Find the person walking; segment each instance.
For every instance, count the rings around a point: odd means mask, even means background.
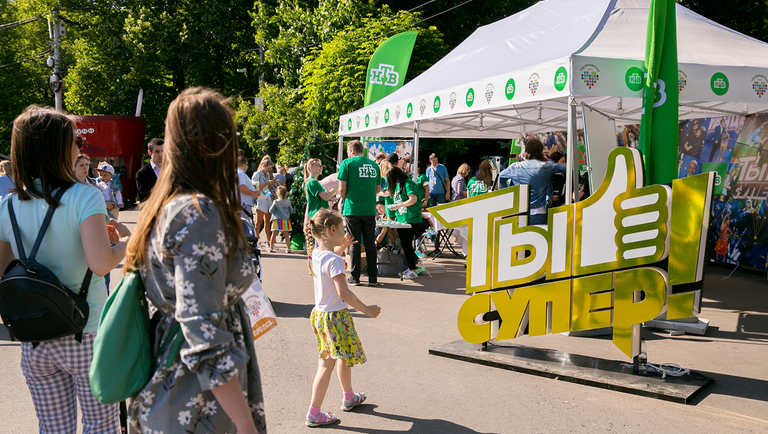
[[[438,204],[445,203],[450,200],[450,184],[448,171],[445,166],[439,163],[436,154],[432,153],[429,157],[430,165],[426,170],[426,174],[429,180],[429,186],[430,206],[434,206]]]
[[[291,241],[290,233],[292,229],[290,217],[293,212],[293,207],[288,198],[288,193],[286,187],[282,185],[277,188],[276,195],[276,199],[272,204],[270,208],[271,218],[270,224],[271,230],[271,237],[269,243],[269,252],[275,252],[274,246],[277,238],[278,232],[282,232],[284,238],[286,243],[286,253],[291,253]]]
[[[459,168],[456,175],[451,182],[451,201],[456,201],[468,197],[466,179],[469,175],[470,170],[470,166],[464,162]]]
[[[513,163],[500,173],[500,184],[505,187],[509,181],[514,185],[529,184],[530,194],[530,216],[529,225],[547,225],[548,208],[552,205],[553,194],[552,185],[552,179],[555,173],[566,173],[566,166],[548,160],[544,155],[544,146],[539,139],[531,138],[525,142],[525,161]]]
[[[342,224],[343,220],[335,211],[323,209],[315,213],[309,223],[310,233],[317,241],[318,247],[313,250],[313,243],[308,241],[307,246],[310,258],[308,262],[309,271],[313,274],[315,306],[310,317],[319,352],[318,367],[313,383],[310,406],[306,415],[305,424],[311,427],[328,425],[338,422],[337,417],[332,413],[321,412],[321,407],[325,397],[335,365],[343,394],[341,405],[342,411],[349,411],[366,401],[365,393],[355,393],[352,386],[352,367],[356,364],[363,364],[367,360],[361,343],[354,326],[353,318],[348,309],[350,305],[368,317],[377,318],[382,309],[375,305],[365,305],[349,288],[345,280],[345,265],[342,256],[344,250],[355,242],[349,233],[345,234]]]
[[[75,142],[75,121],[52,108],[32,106],[14,120],[11,139],[12,175],[18,190],[0,203],[0,270],[5,270],[10,262],[19,255],[8,207],[14,209],[24,250],[30,252],[48,209],[52,207],[56,209],[34,260],[45,266],[68,288],[76,293],[80,290],[88,270],[92,270],[87,296],[89,315],[80,341],[73,335],[41,342],[35,347],[29,342],[21,343],[21,368],[32,398],[41,433],[76,432],[78,411],[82,414],[83,434],[117,433],[120,429],[118,404],[101,405],[92,394],[88,377],[95,335],[107,296],[107,291],[103,277],[123,260],[130,232],[122,224],[112,221],[118,233],[110,239],[107,227],[108,218],[105,203],[99,190],[75,181],[74,164],[79,152]],[[57,199],[62,188],[65,192]]]
[[[253,173],[252,178],[253,186],[262,193],[256,200],[256,220],[255,227],[257,240],[260,236],[261,230],[263,225],[265,236],[265,245],[267,245],[270,237],[269,224],[271,217],[269,210],[273,200],[274,194],[274,189],[279,181],[274,179],[272,171],[275,166],[269,155],[265,155],[261,161],[257,171]]]
[[[381,190],[381,176],[377,164],[363,155],[364,148],[359,140],[353,140],[347,144],[348,158],[341,163],[338,174],[338,178],[340,182],[340,194],[343,201],[343,214],[346,229],[358,243],[350,246],[351,261],[349,283],[360,286],[361,262],[361,252],[359,242],[364,242],[367,262],[368,286],[377,286],[377,277],[375,237],[376,198]]]
[[[255,189],[251,180],[247,175],[246,171],[248,166],[248,160],[243,156],[238,156],[238,166],[237,170],[238,178],[238,190],[240,194],[241,212],[253,222],[253,206],[257,198],[261,196],[261,192]]]
[[[159,176],[163,160],[163,140],[159,138],[152,138],[148,144],[148,153],[150,156],[150,161],[139,169],[136,175],[137,197],[141,203],[147,200]]]
[[[139,273],[146,289],[146,296],[157,310],[153,319],[155,350],[170,338],[181,345],[167,345],[154,356],[157,363],[152,379],[133,400],[128,410],[129,425],[138,433],[266,433],[261,382],[249,317],[241,296],[253,284],[255,270],[247,251],[247,243],[239,217],[240,205],[236,169],[238,141],[229,100],[209,89],[191,88],[183,91],[169,106],[166,121],[166,160],[152,194],[143,209],[129,245],[124,270]]]

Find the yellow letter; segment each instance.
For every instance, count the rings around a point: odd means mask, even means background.
[[[640,268],[618,272],[615,275],[614,304],[614,320],[613,341],[616,346],[630,358],[639,354],[640,344],[640,323],[653,319],[661,313],[665,303],[666,293],[666,279],[661,270],[650,268]],[[645,295],[644,299],[639,302],[639,297],[641,290]]]

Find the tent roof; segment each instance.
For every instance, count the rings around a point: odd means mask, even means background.
[[[408,137],[413,135],[413,121],[420,121],[420,136],[425,137],[514,138],[526,133],[566,129],[567,103],[569,95],[610,116],[620,124],[639,123],[642,91],[630,88],[630,69],[643,67],[649,0],[546,0],[507,18],[480,28],[436,64],[389,96],[369,106],[340,117],[339,135],[344,136]],[[768,110],[768,45],[713,22],[676,4],[678,43],[680,103],[680,119],[752,113]]]

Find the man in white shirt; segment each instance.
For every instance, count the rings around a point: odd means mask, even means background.
[[[238,159],[238,189],[240,193],[242,211],[250,218],[253,219],[253,213],[252,208],[257,197],[261,195],[261,192],[255,189],[251,179],[246,172],[248,165],[247,159],[241,155]]]

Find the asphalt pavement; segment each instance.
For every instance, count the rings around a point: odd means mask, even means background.
[[[688,406],[428,355],[429,349],[460,339],[456,324],[457,313],[466,297],[464,260],[444,256],[434,260],[446,267],[446,273],[407,281],[380,276],[378,287],[352,287],[363,303],[380,305],[383,313],[375,320],[354,311],[355,324],[369,362],[353,369],[353,389],[366,393],[368,400],[351,412],[340,411],[341,390],[334,373],[322,410],[334,412],[342,422],[327,428],[306,428],[303,423],[317,362],[316,342],[308,319],[313,306],[313,287],[305,255],[266,252],[262,257],[263,285],[277,313],[278,326],[255,342],[262,376],[269,433],[298,433],[321,429],[355,433],[405,432],[410,433],[645,433],[668,432],[726,433],[768,433],[768,285],[765,274],[752,274],[737,270],[728,277],[733,267],[707,266],[701,316],[711,321],[706,336],[672,336],[660,331],[644,330],[650,363],[673,362],[717,380]],[[35,433],[37,425],[31,400],[19,368],[20,351],[18,343],[9,341],[4,328],[0,328],[0,424],[0,433]],[[571,337],[559,334],[504,341],[620,361],[628,361],[607,337]],[[131,210],[120,215],[125,222],[136,222],[137,212]],[[113,283],[119,279],[120,270],[113,271]]]

